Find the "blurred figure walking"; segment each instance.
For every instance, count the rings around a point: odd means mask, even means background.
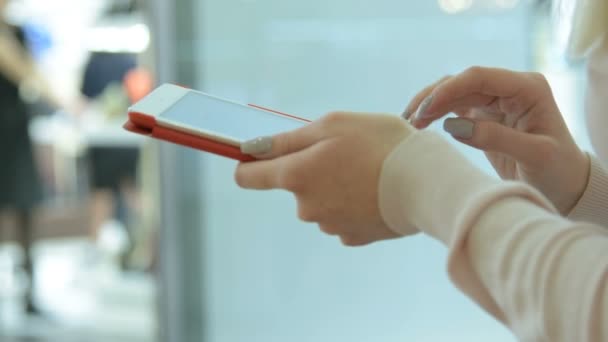
[[[34,274],[31,250],[33,239],[32,213],[36,206],[42,199],[42,185],[35,162],[33,150],[28,131],[29,116],[28,109],[28,103],[43,99],[49,103],[55,103],[46,84],[36,70],[34,62],[26,46],[24,31],[19,27],[13,26],[6,21],[4,15],[8,0],[0,0],[0,165],[0,210],[7,210],[15,215],[17,226],[17,241],[24,251],[23,266],[29,279],[25,301],[27,313],[38,313],[33,299],[34,283]]]

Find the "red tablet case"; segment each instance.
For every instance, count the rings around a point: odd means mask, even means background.
[[[129,120],[122,126],[128,131],[148,136],[200,150],[220,155],[243,162],[252,161],[256,159],[249,155],[243,154],[238,147],[219,142],[203,137],[178,130],[158,125],[155,117],[143,113],[129,112]],[[311,122],[305,119],[272,110],[255,105],[250,106],[263,110],[297,119],[306,122]]]

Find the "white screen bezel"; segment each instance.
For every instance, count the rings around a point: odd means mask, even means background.
[[[220,133],[205,130],[171,120],[160,116],[190,92],[193,92],[217,100],[245,107],[250,110],[256,110],[264,113],[268,115],[273,115],[293,119],[294,121],[305,122],[304,120],[290,117],[278,114],[242,104],[198,91],[185,88],[170,84],[163,84],[143,99],[130,108],[128,112],[135,112],[154,116],[158,125],[174,129],[206,138],[236,147],[240,147],[242,142],[236,138],[224,135]]]

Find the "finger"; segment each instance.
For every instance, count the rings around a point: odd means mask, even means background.
[[[488,121],[492,121],[500,123],[507,126],[514,127],[510,124],[507,124],[505,120],[506,118],[504,112],[488,107],[483,108],[473,108],[469,111],[465,117],[478,121],[479,120]]]
[[[368,245],[372,243],[374,241],[355,235],[343,234],[339,236],[340,239],[342,244],[348,247],[359,247]]]
[[[552,140],[544,136],[521,132],[493,121],[477,121],[461,118],[449,118],[444,123],[444,129],[459,141],[475,148],[488,152],[496,152],[504,154],[519,162],[530,165],[544,159],[539,157],[543,156],[548,152],[547,148],[552,148]]]
[[[479,94],[471,94],[471,95],[456,100],[452,103],[444,105],[440,112],[435,111],[432,115],[427,111],[425,115],[424,107],[417,111],[412,123],[417,129],[424,129],[434,122],[451,113],[453,113],[461,117],[467,116],[473,109],[480,107],[486,107],[491,106],[496,99],[495,97]],[[435,97],[429,98],[433,102]]]
[[[258,159],[273,159],[285,155],[297,152],[306,148],[323,139],[323,133],[320,125],[314,122],[295,130],[268,137],[261,137],[245,142],[241,145],[241,152],[254,156]]]
[[[400,238],[401,236],[395,233],[391,232],[376,232],[376,234],[354,234],[356,233],[348,234],[341,234],[339,235],[342,242],[345,246],[355,247],[368,245],[378,241]]]
[[[274,159],[262,160],[251,162],[239,163],[235,173],[235,181],[241,187],[247,189],[263,190],[280,189],[285,189],[294,192],[296,191],[297,184],[292,184],[295,177],[289,176],[289,169],[297,169],[299,154],[295,153]]]
[[[319,223],[319,229],[324,233],[328,235],[333,236],[341,235],[341,230],[334,226],[326,224],[323,224]]]
[[[428,97],[438,85],[451,78],[451,76],[446,76],[432,84],[428,86],[418,93],[410,102],[404,111],[402,115],[403,119],[409,120],[416,112],[420,105],[424,100],[424,99]]]
[[[531,83],[531,79],[527,74],[501,69],[493,68],[473,67],[462,73],[447,80],[436,87],[432,94],[432,100],[418,119],[423,119],[427,120],[440,117],[444,115],[457,105],[467,104],[471,106],[480,105],[486,105],[492,99],[513,97],[517,95],[530,96],[529,92],[524,90],[532,90],[535,83]]]

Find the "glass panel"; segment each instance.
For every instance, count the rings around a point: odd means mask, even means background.
[[[513,336],[452,286],[445,273],[446,252],[444,247],[424,236],[382,243],[359,249],[344,248],[333,238],[322,235],[316,226],[298,222],[293,197],[283,192],[253,192],[237,189],[232,176],[236,163],[206,154],[203,161],[203,183],[205,235],[203,239],[207,341],[402,341],[511,341]],[[447,2],[417,1],[354,1],[350,0],[289,2],[274,0],[202,0],[197,2],[196,50],[201,90],[244,103],[254,103],[311,119],[336,109],[397,113],[401,112],[415,92],[431,82],[475,64],[520,69],[529,67],[529,6],[516,2],[484,2],[483,6],[465,8],[473,2]],[[481,154],[467,150],[470,157],[489,170]],[[463,3],[465,7],[445,7],[447,3]]]

